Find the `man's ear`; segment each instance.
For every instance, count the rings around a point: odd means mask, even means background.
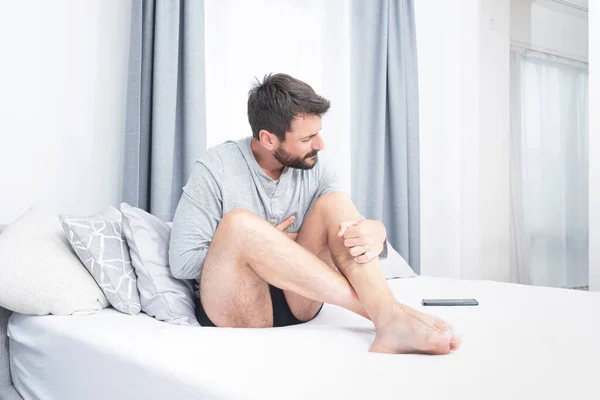
[[[279,141],[276,135],[272,134],[266,130],[261,130],[259,133],[259,140],[260,142],[267,150],[272,151],[279,146]]]

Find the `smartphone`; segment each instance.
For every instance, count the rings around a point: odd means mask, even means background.
[[[474,299],[422,299],[422,306],[475,306],[479,305],[478,301]]]

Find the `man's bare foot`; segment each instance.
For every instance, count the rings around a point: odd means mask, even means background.
[[[447,354],[458,347],[460,339],[456,338],[450,325],[439,319],[398,304],[377,327],[376,337],[370,350],[374,352],[399,354],[406,353]]]
[[[436,329],[440,331],[445,331],[450,330],[452,333],[451,350],[457,350],[462,342],[461,338],[456,334],[454,333],[454,329],[451,324],[433,315],[429,314],[423,313],[407,306],[400,304],[400,306],[405,312],[414,317],[419,319],[431,328]]]

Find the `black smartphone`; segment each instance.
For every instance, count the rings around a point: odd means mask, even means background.
[[[478,301],[474,299],[422,299],[422,306],[475,306],[479,305]]]

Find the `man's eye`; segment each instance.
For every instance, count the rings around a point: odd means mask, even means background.
[[[303,142],[307,142],[311,139],[309,138],[305,139],[300,140]]]

